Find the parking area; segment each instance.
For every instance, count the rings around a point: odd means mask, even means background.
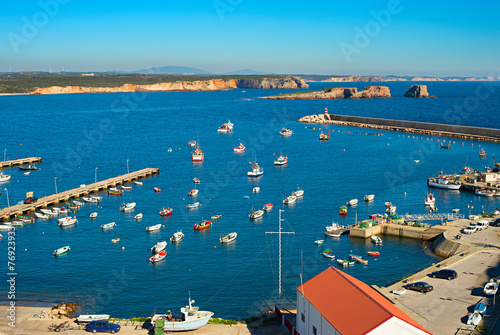
[[[483,298],[483,287],[490,278],[500,276],[500,251],[487,249],[474,254],[455,264],[448,267],[458,272],[458,278],[453,280],[428,278],[421,279],[434,287],[433,291],[424,294],[419,292],[407,290],[404,294],[399,296],[388,292],[388,297],[398,305],[403,305],[403,311],[407,308],[420,316],[418,322],[434,334],[455,334],[458,328],[467,326],[467,317],[473,310],[474,305]],[[489,318],[496,318],[497,314]]]

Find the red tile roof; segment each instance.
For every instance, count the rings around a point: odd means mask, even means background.
[[[305,297],[322,315],[330,324],[342,334],[364,334],[374,329],[392,317],[396,317],[428,334],[432,334],[420,325],[385,298],[366,284],[355,278],[333,267],[330,267],[306,282],[297,288]]]

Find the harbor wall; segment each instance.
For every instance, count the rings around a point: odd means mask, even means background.
[[[471,246],[467,243],[461,242],[457,240],[454,240],[452,236],[450,236],[454,233],[450,231],[446,231],[438,236],[432,243],[431,247],[434,253],[438,256],[445,258],[451,257],[451,256],[462,253],[468,250]]]
[[[366,228],[352,227],[350,230],[350,236],[353,237],[368,238],[374,235],[381,234],[402,237],[417,239],[426,241],[436,237],[446,231],[448,231],[446,227],[435,226],[428,228],[408,226],[399,224],[382,224]]]

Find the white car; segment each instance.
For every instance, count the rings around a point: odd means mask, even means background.
[[[489,225],[489,222],[486,220],[479,220],[475,225],[478,231],[479,230],[487,229]]]
[[[471,234],[477,231],[477,228],[474,226],[469,226],[465,228],[462,231],[462,233],[467,234]]]

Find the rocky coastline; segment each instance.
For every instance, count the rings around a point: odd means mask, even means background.
[[[326,88],[322,91],[316,91],[300,92],[277,95],[265,97],[259,97],[259,99],[284,100],[324,100],[347,99],[360,99],[383,98],[390,98],[391,94],[389,88],[385,86],[367,86],[363,90],[358,92],[358,88],[338,87]]]

